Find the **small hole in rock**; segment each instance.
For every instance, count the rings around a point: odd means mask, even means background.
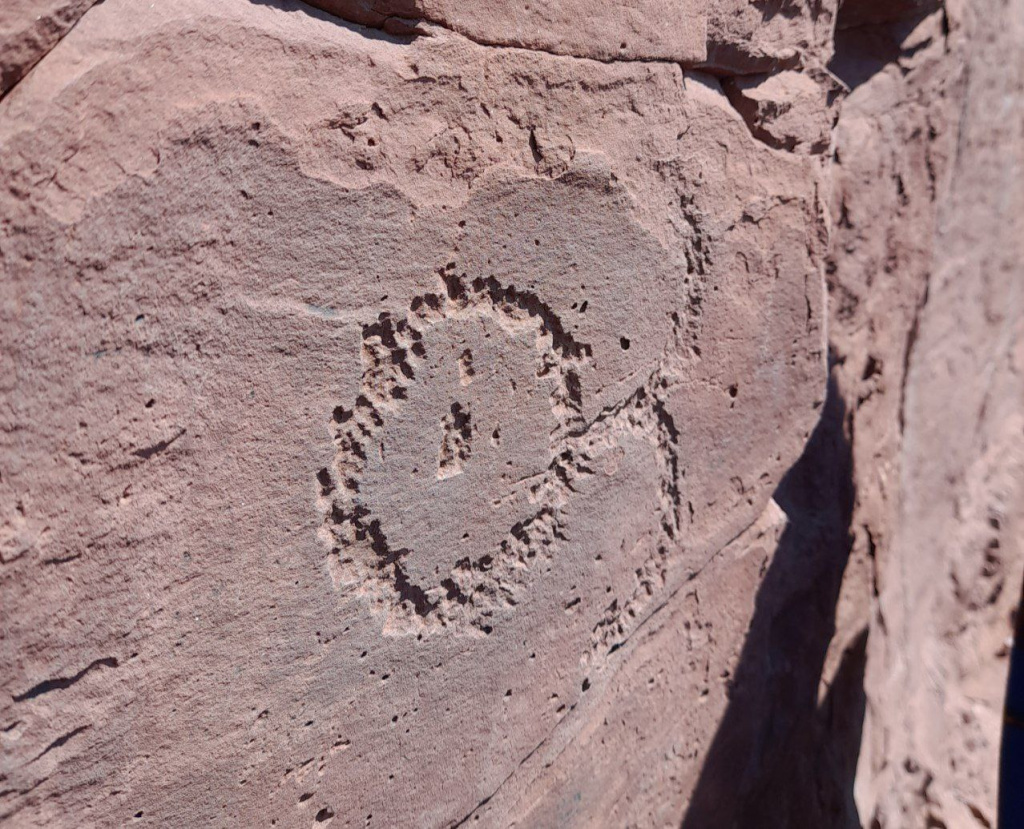
[[[620,337],[620,346],[622,350],[629,350],[631,343],[629,339],[625,337]]]

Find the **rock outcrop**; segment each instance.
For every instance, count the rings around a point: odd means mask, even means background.
[[[0,347],[0,630],[0,821],[14,825],[537,826],[960,825],[990,821],[1006,635],[1020,580],[1021,392],[1020,202],[1022,93],[1018,7],[787,3],[453,3],[448,0],[170,1],[109,0],[0,11],[5,47],[0,125]]]
[[[1008,651],[1024,570],[1020,529],[1024,511],[1024,378],[1021,367],[1024,318],[1021,203],[1024,192],[1024,73],[1021,66],[1024,5],[979,2],[946,8],[877,26],[839,32],[840,55],[853,60],[836,72],[854,86],[839,121],[834,189],[838,222],[833,243],[831,332],[841,384],[850,403],[858,498],[851,527],[858,570],[870,576],[871,592],[856,587],[861,615],[870,618],[866,683],[868,708],[857,786],[862,821],[885,827],[995,827],[996,780]]]

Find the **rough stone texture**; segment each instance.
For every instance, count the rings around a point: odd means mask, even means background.
[[[7,0],[0,9],[0,99],[18,83],[33,66],[59,42],[96,0]]]
[[[692,63],[703,61],[707,54],[706,41],[710,8],[708,0],[628,0],[618,3],[595,3],[582,0],[539,0],[512,3],[505,0],[480,0],[470,3],[453,0],[316,0],[313,5],[347,20],[371,26],[399,31],[422,22],[443,26],[479,43],[522,48],[605,61],[647,59],[661,59]]]
[[[755,523],[816,422],[823,397],[825,209],[818,161],[774,151],[753,139],[714,78],[665,62],[604,62],[480,46],[443,29],[403,40],[340,22],[297,5],[110,0],[95,8],[4,101],[0,121],[4,171],[3,657],[4,815],[24,825],[52,825],[72,814],[93,823],[250,824],[447,825],[472,816],[500,823],[534,811],[575,809],[584,823],[594,807],[542,770],[583,740],[629,746],[632,729],[607,717],[647,681],[639,632],[660,608],[693,602],[703,589],[723,598],[707,614],[723,630],[677,663],[695,706],[712,691],[709,670],[739,646],[763,554],[722,551]],[[680,804],[621,799],[622,820],[644,820]],[[612,750],[595,757],[606,779],[642,766]],[[709,732],[717,718],[693,713]]]
[[[493,0],[466,3],[455,0],[314,0],[311,4],[343,19],[398,33],[413,31],[422,24],[445,27],[481,44],[524,48],[603,61],[634,60],[667,60],[726,76],[759,73],[800,66],[820,68],[829,58],[836,6],[832,0],[755,0],[628,0],[616,3],[586,3],[579,0],[536,0],[521,3]]]
[[[10,42],[0,114],[0,384],[0,821],[11,825],[546,826],[993,826],[994,775],[1008,624],[1021,579],[1021,332],[1022,10],[1019,0],[964,5],[789,2],[573,4],[419,0],[290,2],[105,0],[72,26],[90,4],[34,6],[0,12]]]
[[[956,6],[847,4],[841,11],[830,70],[848,88],[833,136],[831,249],[828,263],[830,396],[815,438],[775,496],[791,518],[765,578],[737,673],[748,689],[734,694],[711,746],[683,826],[995,827],[998,746],[1009,642],[1024,569],[1020,546],[1022,504],[1022,338],[1020,208],[1024,162],[1024,78],[1020,77],[1022,5],[979,2]],[[749,108],[747,118],[757,130],[760,111]]]
[[[995,827],[996,775],[1007,652],[1024,566],[1020,550],[1022,433],[1020,207],[1024,146],[1024,79],[1020,74],[1022,5],[977,3],[940,9],[907,4],[876,15],[878,7],[850,3],[841,14],[830,69],[849,88],[833,135],[831,251],[828,264],[830,399],[814,441],[776,496],[789,515],[791,545],[781,542],[761,591],[739,671],[766,690],[735,697],[722,720],[684,826]],[[788,563],[773,581],[775,565]]]
[[[900,57],[859,84],[845,104],[837,137],[839,213],[846,218],[835,239],[833,293],[837,299],[831,338],[848,357],[841,370],[855,408],[851,429],[867,438],[855,442],[858,502],[853,521],[855,556],[870,563],[873,583],[866,681],[868,711],[856,794],[863,821],[882,827],[994,827],[997,762],[1008,651],[1024,568],[1020,539],[1024,491],[1022,339],[1022,199],[1024,192],[1024,4],[975,2],[874,31],[871,43],[847,46],[866,65],[897,43]],[[880,307],[871,295],[892,297],[890,305]]]
[[[749,125],[753,135],[771,147],[792,152],[821,154],[829,150],[835,118],[835,104],[843,88],[841,83],[825,70],[783,70],[772,75],[756,74],[723,81],[723,87],[737,111]]]
[[[709,3],[707,23],[707,54],[704,65],[716,74],[739,75],[768,72],[797,67],[820,68],[829,59],[837,4],[826,0],[720,0]]]

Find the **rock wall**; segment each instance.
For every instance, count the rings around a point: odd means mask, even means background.
[[[995,751],[1010,617],[1021,578],[1020,183],[1024,148],[1019,3],[959,7],[741,3],[525,4],[261,0],[54,2],[0,10],[4,55],[0,124],[3,399],[0,405],[0,822],[16,825],[657,826],[993,825]]]
[[[983,3],[953,5],[881,32],[885,39],[899,40],[900,58],[856,87],[845,104],[836,144],[851,146],[850,158],[866,158],[855,147],[884,140],[891,154],[876,153],[875,169],[842,164],[838,176],[839,209],[848,220],[836,237],[834,290],[852,298],[850,317],[833,325],[831,340],[842,343],[850,399],[862,400],[852,419],[859,464],[854,554],[870,563],[873,587],[867,667],[868,714],[857,784],[863,819],[881,826],[995,827],[996,776],[1009,643],[1024,570],[1020,530],[1024,500],[1022,329],[1024,322],[1020,207],[1024,185],[1024,73],[1021,66],[1024,5]],[[893,299],[885,308],[865,298],[876,291]],[[892,94],[898,96],[886,114],[878,104]],[[887,203],[884,225],[870,216]]]

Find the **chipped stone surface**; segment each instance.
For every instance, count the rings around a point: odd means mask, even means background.
[[[984,825],[991,812],[1005,635],[1019,584],[1020,424],[1020,117],[1019,36],[988,0],[954,10],[919,4],[718,2],[540,3],[325,0],[312,6],[284,0],[110,0],[0,12],[8,41],[0,116],[0,448],[0,820],[14,825],[663,826]],[[984,113],[1003,108],[1002,132],[993,138]]]
[[[840,72],[858,83],[840,115],[837,145],[841,160],[834,296],[842,314],[830,335],[840,346],[855,432],[869,436],[857,445],[858,487],[854,556],[868,565],[870,611],[859,621],[870,625],[865,684],[868,704],[856,793],[862,821],[885,827],[995,827],[996,778],[1009,640],[1024,572],[1020,541],[1024,478],[1021,408],[1024,392],[1019,356],[1024,338],[1021,260],[1021,195],[1024,191],[1024,75],[1021,71],[1023,5],[978,2],[904,20],[891,26],[850,32],[845,50],[860,60]],[[882,70],[865,77],[864,66]]]
[[[314,5],[343,19],[375,27],[399,31],[423,22],[438,25],[485,45],[514,47],[606,61],[625,60],[667,60],[689,63],[702,62],[706,55],[706,37],[710,0],[629,0],[617,3],[596,3],[579,0],[538,0],[524,3],[505,0],[479,0],[470,4],[453,0],[315,0]]]
[[[823,397],[825,228],[821,165],[755,141],[714,78],[669,62],[597,61],[481,45],[440,27],[413,39],[360,28],[295,4],[108,1],[94,8],[2,103],[4,429],[3,564],[5,815],[25,825],[52,825],[71,813],[100,824],[146,819],[157,823],[449,825],[535,785],[535,763],[575,739],[639,680],[626,665],[645,620],[707,579],[726,546],[755,523],[813,427]],[[710,588],[752,598],[751,572],[736,577]],[[745,620],[736,612],[723,636],[738,645]],[[527,807],[511,799],[496,824]]]
[[[506,0],[480,0],[469,4],[446,0],[314,0],[311,4],[343,19],[397,33],[416,31],[420,26],[439,26],[458,33],[480,44],[521,48],[610,62],[623,60],[670,61],[724,76],[771,72],[794,67],[822,68],[829,58],[837,4],[834,0],[785,2],[734,0],[628,0],[616,3],[588,3],[572,0],[513,3]]]
[[[835,117],[833,113],[835,103],[843,90],[843,84],[826,71],[805,71],[783,70],[774,74],[745,76],[723,81],[723,87],[737,111],[749,125],[754,136],[770,146],[790,152],[821,154],[829,150]]]
[[[820,68],[827,62],[831,53],[832,35],[839,3],[823,0],[718,0],[709,4],[707,23],[707,54],[704,65],[714,73],[727,76],[774,72],[798,67]]]
[[[38,61],[48,53],[97,0],[7,0],[0,9],[0,99],[16,85]]]

